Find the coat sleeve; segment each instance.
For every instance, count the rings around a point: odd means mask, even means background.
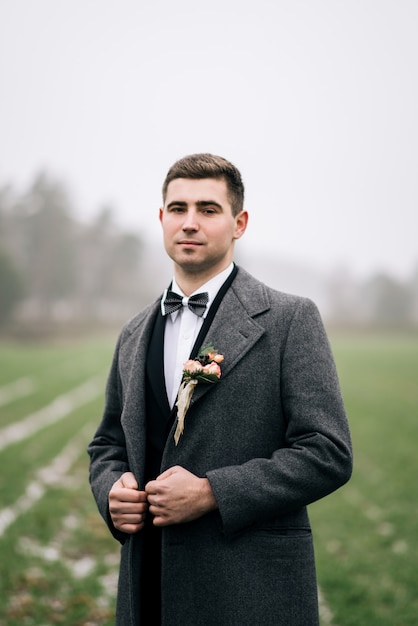
[[[127,536],[114,527],[110,516],[108,504],[108,495],[112,486],[124,472],[129,471],[126,448],[125,437],[121,424],[122,404],[122,398],[121,383],[118,368],[119,352],[121,340],[121,336],[117,344],[106,386],[105,405],[103,416],[92,440],[87,447],[87,452],[90,457],[89,478],[92,491],[99,510],[114,537],[123,543]]]
[[[309,299],[299,298],[289,321],[284,342],[280,349],[280,365],[273,370],[269,367],[267,376],[280,376],[280,397],[271,399],[272,412],[286,421],[285,445],[274,451],[269,458],[254,458],[243,464],[224,467],[207,472],[218,505],[224,532],[234,533],[254,524],[258,524],[293,513],[334,491],[349,480],[352,470],[352,450],[350,434],[335,364],[326,332],[316,305]],[[280,412],[275,411],[277,406],[281,407]]]

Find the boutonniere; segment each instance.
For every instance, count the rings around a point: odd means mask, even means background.
[[[219,364],[224,360],[224,356],[218,353],[211,344],[206,344],[200,351],[196,360],[190,359],[186,361],[183,367],[183,372],[182,379],[178,394],[176,403],[178,410],[178,420],[176,430],[174,436],[176,446],[184,430],[184,423],[186,414],[190,404],[195,387],[199,383],[217,383],[221,376],[221,369]]]

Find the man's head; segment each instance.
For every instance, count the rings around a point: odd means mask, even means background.
[[[228,191],[228,196],[231,206],[233,216],[237,215],[243,210],[244,202],[244,185],[239,170],[231,163],[222,157],[206,153],[199,153],[186,156],[175,162],[169,170],[165,179],[162,190],[164,203],[166,198],[167,188],[170,182],[178,178],[193,179],[204,179],[211,178],[225,181]]]
[[[223,158],[208,154],[197,154],[185,157],[174,164],[168,172],[163,188],[164,206],[159,209],[159,217],[162,227],[166,252],[174,263],[174,271],[177,282],[187,296],[214,276],[227,268],[233,260],[234,244],[245,232],[248,220],[248,212],[242,208],[244,191],[240,174],[234,166]]]

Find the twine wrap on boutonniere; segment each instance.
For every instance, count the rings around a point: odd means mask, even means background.
[[[195,387],[199,383],[218,383],[221,376],[221,369],[219,364],[224,360],[224,356],[219,354],[217,350],[213,348],[212,344],[206,344],[200,351],[196,360],[190,359],[186,361],[183,367],[182,381],[179,390],[176,403],[178,419],[174,437],[176,447],[182,434],[183,434],[185,417],[190,404]]]

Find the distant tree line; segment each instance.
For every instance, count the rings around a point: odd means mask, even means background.
[[[143,241],[138,234],[123,231],[115,222],[112,207],[103,207],[91,222],[86,223],[76,219],[73,205],[64,184],[41,172],[23,193],[18,193],[10,184],[0,188],[0,329],[4,332],[35,332],[49,334],[57,330],[87,328],[108,325],[118,325],[148,303],[155,292],[155,282],[158,270],[150,272],[150,261],[146,257]],[[327,283],[328,315],[330,324],[347,327],[412,328],[418,327],[418,265],[408,281],[402,282],[384,273],[377,274],[360,284],[349,278],[348,274],[335,276]]]
[[[75,218],[70,198],[64,184],[41,172],[24,193],[18,194],[10,185],[0,188],[0,328],[29,329],[45,333],[60,328],[91,327],[98,324],[116,324],[130,316],[149,300],[151,278],[142,271],[143,244],[139,235],[122,231],[115,223],[111,207],[103,207],[93,221],[84,224]]]
[[[330,306],[330,321],[336,326],[387,329],[398,329],[413,330],[418,328],[418,266],[412,272],[409,280],[402,281],[383,272],[378,272],[362,282],[355,281],[347,274],[343,275],[338,274],[328,283],[328,295]]]

